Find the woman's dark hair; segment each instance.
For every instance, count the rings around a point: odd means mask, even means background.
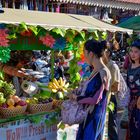
[[[139,49],[140,49],[140,39],[135,40],[132,44],[131,47],[135,47]]]
[[[131,47],[131,48],[134,47],[138,48],[140,51],[140,39],[135,40],[132,44]],[[132,60],[130,56],[130,58],[132,63],[134,63],[136,62]],[[139,62],[140,64],[140,59]]]
[[[85,49],[89,52],[93,52],[98,58],[102,57],[105,50],[106,48],[107,50],[107,42],[105,41],[101,41],[101,42],[91,39],[93,40],[88,40],[85,44]]]

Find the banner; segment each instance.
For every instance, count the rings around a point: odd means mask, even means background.
[[[51,127],[47,127],[47,126],[43,118],[42,117],[42,121],[39,123],[38,124],[32,123],[28,120],[22,120],[11,123],[7,123],[2,126],[1,125],[0,132],[0,140],[56,140],[57,138],[57,126],[56,124],[54,125],[49,126]]]

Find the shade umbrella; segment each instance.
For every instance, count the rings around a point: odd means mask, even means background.
[[[127,20],[117,25],[117,26],[125,28],[132,29],[135,31],[140,31],[140,16],[135,16],[131,18],[130,18]]]

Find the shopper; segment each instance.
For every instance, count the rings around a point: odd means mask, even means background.
[[[75,94],[71,94],[69,97],[76,100],[80,103],[86,106],[91,107],[87,117],[85,121],[79,125],[79,129],[78,131],[76,140],[102,140],[103,138],[104,127],[105,121],[106,112],[107,100],[107,92],[109,89],[110,77],[110,73],[106,66],[104,64],[102,60],[102,57],[104,53],[104,51],[106,47],[106,42],[100,42],[92,40],[90,40],[85,43],[84,50],[85,59],[88,64],[93,66],[95,68],[94,69],[88,80],[89,80],[87,86],[83,95],[76,96]]]
[[[105,52],[105,53],[103,58],[104,62],[110,71],[111,75],[111,82],[109,95],[109,99],[110,101],[108,102],[112,102],[114,105],[114,109],[113,111],[109,111],[108,129],[108,134],[109,140],[118,140],[118,136],[117,121],[117,102],[116,95],[119,90],[120,78],[120,70],[118,66],[115,62],[111,60],[112,51],[111,49],[107,49]]]
[[[127,80],[128,86],[130,89],[130,100],[128,109],[129,111],[129,129],[128,133],[130,138],[128,139],[131,140],[140,140],[140,40],[137,40],[132,44],[130,52],[130,58],[132,62],[132,63],[129,69],[128,70]]]

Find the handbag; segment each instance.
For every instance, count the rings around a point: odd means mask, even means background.
[[[125,108],[123,113],[121,117],[120,123],[120,127],[123,129],[128,129],[128,108]]]
[[[87,116],[88,112],[87,110],[83,108],[83,105],[78,103],[78,102],[70,100],[67,100],[63,102],[62,107],[61,115],[62,117],[62,122],[69,125],[78,124],[82,123],[85,119]]]
[[[118,102],[118,107],[121,108],[126,108],[124,107],[128,106],[129,101],[130,97],[130,91],[126,83],[126,82],[123,77],[121,73],[120,75],[120,81],[119,92],[117,94],[117,102],[118,100],[117,104]]]
[[[82,123],[86,118],[88,113],[87,106],[84,108],[82,104],[78,103],[77,101],[71,100],[67,100],[62,103],[62,108],[61,112],[62,122],[69,125],[78,124]],[[75,94],[79,95],[80,92],[80,95],[84,95],[87,87],[87,84],[90,82],[88,81],[83,81],[85,82],[81,82],[78,89],[76,90]]]
[[[87,117],[89,111],[90,111],[94,109],[94,105],[93,104],[91,108],[90,104],[88,107],[87,104],[84,108],[83,105],[79,103],[76,101],[71,100],[67,100],[62,103],[62,107],[61,112],[62,122],[69,125],[78,124],[79,124],[85,121]],[[88,80],[85,82],[84,83],[81,93],[81,95],[84,95],[88,84],[97,73],[97,71],[90,80]],[[81,89],[80,87],[79,92]]]

